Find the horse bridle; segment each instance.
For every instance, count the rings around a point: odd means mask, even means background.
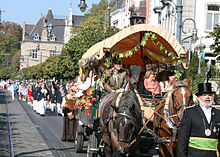
[[[132,116],[130,116],[124,112],[123,113],[121,112],[116,114],[119,115],[123,117],[128,118],[132,120],[131,122],[136,128],[140,127],[136,124],[138,123],[133,122],[133,119],[135,122],[135,118]],[[133,140],[131,139],[127,140],[121,139],[118,137],[118,141],[120,142],[129,143]],[[134,131],[133,129],[132,131]]]
[[[177,117],[180,122],[181,120],[179,116],[183,115],[183,113],[178,113],[179,110],[183,108],[185,109],[187,106],[187,104],[181,104],[178,108],[174,100],[174,96],[173,93],[179,88],[183,87],[190,88],[188,85],[184,84],[179,84],[174,87],[174,91],[172,93],[172,99],[173,105],[177,112]],[[177,129],[179,126],[179,124],[176,124],[174,120],[171,118],[171,122],[175,125],[176,125]]]
[[[178,107],[177,107],[173,97],[173,93],[172,95],[172,100],[175,108],[178,112],[182,107],[186,107],[187,104],[183,104]],[[189,86],[184,84],[182,84],[175,86],[174,89],[178,89],[180,86],[180,88],[183,87],[189,88]],[[174,90],[174,92],[175,92],[175,91]]]

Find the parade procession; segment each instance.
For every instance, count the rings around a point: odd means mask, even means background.
[[[23,22],[22,26],[13,22],[9,22],[4,16],[5,12],[0,7],[0,63],[0,156],[13,156],[77,157],[205,157],[219,157],[220,145],[220,51],[220,3],[215,0],[196,1],[184,0],[96,0],[92,1],[84,0],[78,0],[80,4],[70,3],[69,16],[54,16],[52,9],[56,11],[55,7],[48,10],[47,14],[41,13],[40,19],[33,24]],[[52,3],[61,9],[65,4],[56,0]],[[38,8],[37,2],[32,11]],[[29,14],[27,9],[24,13]]]

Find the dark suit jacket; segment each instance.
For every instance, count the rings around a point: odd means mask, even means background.
[[[60,91],[57,91],[56,93],[57,97],[56,101],[57,99],[57,103],[61,104],[62,102],[62,96]]]
[[[54,94],[51,90],[50,94],[50,98],[49,99],[51,103],[57,103],[57,93],[55,91]]]
[[[113,73],[110,69],[110,72],[107,74],[106,75],[104,82],[103,81],[104,89],[108,92],[112,92],[112,90],[116,90],[122,88],[124,88],[126,86],[127,82],[127,72],[125,70],[121,69],[118,72],[119,78],[118,83],[119,81],[118,85],[119,83],[118,88],[115,81],[113,77]]]
[[[42,88],[41,87],[37,87],[35,88],[36,100],[39,101],[43,98],[43,93],[41,91]]]
[[[213,108],[212,107],[211,116],[211,121],[209,124],[204,113],[200,105],[196,105],[193,107],[187,108],[184,112],[184,113],[183,117],[181,121],[181,125],[178,134],[178,157],[216,157],[216,153],[215,151],[211,151],[196,149],[188,146],[190,137],[195,137],[210,138],[219,139],[219,134],[220,114],[220,110]],[[205,127],[210,128],[210,127],[212,123],[211,131],[211,135],[206,137],[205,133]],[[203,118],[205,122],[205,126],[204,128],[204,125]]]

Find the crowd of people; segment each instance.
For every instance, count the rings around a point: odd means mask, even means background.
[[[36,113],[42,116],[46,116],[46,110],[50,110],[50,112],[55,112],[63,117],[63,132],[62,141],[74,141],[75,139],[77,121],[76,118],[76,110],[82,108],[86,110],[86,114],[91,114],[92,104],[95,99],[91,96],[94,91],[95,86],[99,81],[96,75],[93,74],[91,70],[90,70],[84,80],[78,76],[72,82],[68,82],[64,84],[60,83],[55,80],[29,80],[31,81],[23,80],[0,80],[0,88],[8,90],[11,94],[13,100],[17,97],[21,101],[23,101],[30,105]]]

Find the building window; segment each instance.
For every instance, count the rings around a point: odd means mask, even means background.
[[[37,59],[37,50],[32,50],[31,55],[32,60],[33,59]]]
[[[35,33],[33,38],[35,39],[33,40],[40,40],[40,37],[38,33]]]
[[[220,18],[220,5],[215,5],[211,4],[207,6],[206,22],[206,30],[208,31],[212,31],[214,27],[218,24],[219,24]]]
[[[113,26],[117,27],[118,25],[118,20],[114,20],[116,21],[113,21]]]
[[[56,36],[53,34],[52,33],[50,40],[51,41],[56,41]]]
[[[21,55],[20,58],[20,62],[24,62],[24,56]]]
[[[56,55],[56,51],[54,51],[50,50],[50,57]]]

